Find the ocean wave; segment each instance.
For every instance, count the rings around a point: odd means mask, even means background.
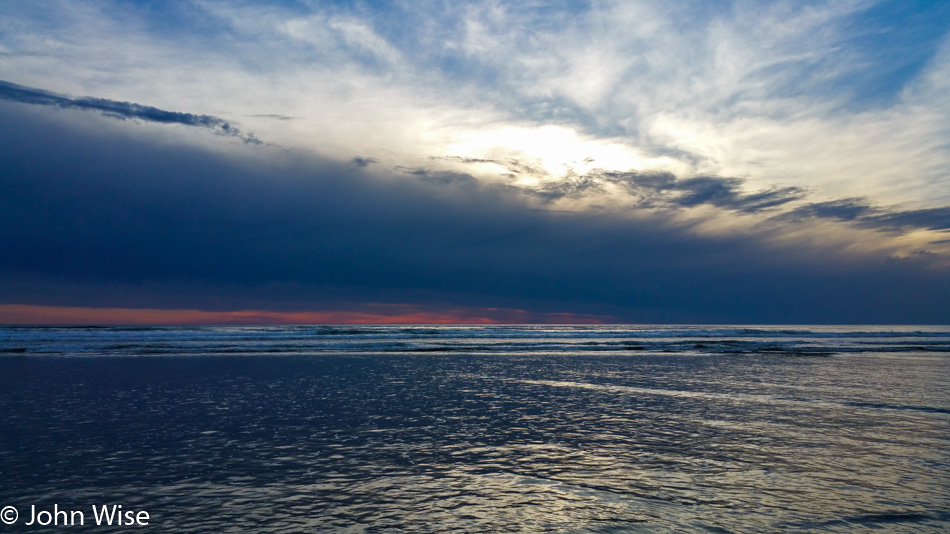
[[[884,327],[853,329],[843,327],[785,328],[646,326],[496,326],[404,326],[293,325],[276,326],[98,327],[0,327],[0,354],[129,355],[275,354],[364,353],[436,352],[457,353],[534,353],[595,354],[615,352],[621,354],[744,355],[773,356],[829,356],[852,353],[950,353],[950,328]]]

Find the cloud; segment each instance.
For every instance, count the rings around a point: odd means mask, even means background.
[[[475,158],[447,157],[442,159],[469,165],[491,164],[506,170],[509,176],[524,175],[540,178],[540,182],[527,185],[509,184],[509,188],[541,199],[546,203],[554,203],[564,199],[616,199],[619,191],[609,189],[610,184],[617,186],[629,199],[628,205],[641,210],[673,210],[706,206],[719,208],[727,212],[760,215],[759,222],[799,223],[811,220],[830,220],[860,228],[901,234],[917,230],[941,231],[950,229],[950,208],[907,209],[896,206],[877,205],[865,198],[850,198],[817,202],[809,200],[813,193],[804,188],[773,186],[765,190],[749,192],[746,180],[733,177],[704,176],[681,178],[670,172],[640,172],[597,169],[581,174],[570,171],[562,176],[551,176],[543,170],[522,163],[515,159],[501,160]],[[416,169],[410,173],[430,178],[440,174],[430,170]],[[452,173],[443,173],[440,183],[463,182],[461,178],[451,178]]]
[[[510,4],[491,1],[394,3],[366,5],[202,1],[146,4],[102,2],[0,5],[0,69],[27,86],[0,84],[0,248],[0,299],[54,306],[160,307],[208,310],[341,310],[354,303],[423,303],[427,306],[574,311],[648,321],[947,321],[947,170],[950,166],[950,43],[947,39],[948,8],[933,3],[903,12],[895,2],[742,2],[687,5],[653,0]],[[279,155],[229,143],[228,153],[203,153],[176,129],[141,129],[134,121],[181,124],[254,143],[257,138],[236,129],[225,117],[242,117],[242,128],[293,149]],[[69,124],[62,109],[87,110],[117,120]]]
[[[123,120],[132,119],[168,124],[179,124],[208,129],[219,135],[234,137],[250,144],[263,144],[251,134],[245,134],[225,120],[214,116],[168,111],[145,105],[91,97],[73,98],[47,91],[23,86],[0,80],[0,99],[34,105],[55,107],[63,109],[74,109],[96,111],[107,117]]]
[[[826,202],[812,203],[802,206],[781,217],[786,220],[800,220],[806,218],[820,218],[833,219],[845,221],[851,221],[860,220],[865,217],[868,213],[877,211],[868,204],[866,200],[853,198]]]
[[[892,210],[861,220],[869,226],[890,229],[897,231],[916,228],[925,228],[935,230],[950,230],[950,207],[901,211]]]
[[[263,153],[250,160],[169,143],[154,143],[132,125],[119,122],[117,131],[90,131],[83,124],[70,124],[53,108],[41,107],[36,114],[13,102],[0,106],[0,192],[0,303],[28,305],[203,310],[268,310],[276,312],[339,310],[386,315],[365,308],[371,303],[409,305],[421,311],[487,308],[527,310],[535,314],[573,313],[615,317],[621,321],[740,322],[946,322],[950,277],[925,254],[899,259],[874,253],[852,256],[823,249],[798,248],[795,242],[780,246],[759,233],[701,236],[664,211],[645,211],[633,217],[607,212],[566,212],[538,209],[510,187],[488,185],[461,172],[448,177],[435,172],[407,180],[377,165],[365,167],[292,153]],[[688,195],[696,188],[662,176],[637,177],[657,190]]]
[[[608,171],[596,174],[611,182],[622,185],[633,195],[645,199],[646,205],[657,205],[660,201],[672,206],[691,207],[705,204],[731,210],[753,213],[773,209],[804,198],[806,193],[805,189],[794,187],[774,187],[768,190],[747,194],[742,192],[744,180],[736,178],[704,176],[677,179],[670,173],[642,173]]]
[[[254,114],[253,117],[269,118],[284,121],[294,120],[299,119],[299,117],[295,117],[277,114]]]
[[[143,5],[105,1],[94,3],[56,3],[57,9],[18,5],[0,11],[0,70],[17,73],[19,82],[64,93],[100,95],[116,101],[146,102],[164,109],[187,109],[213,116],[247,117],[251,129],[275,143],[343,159],[367,154],[409,168],[432,156],[518,161],[554,170],[591,155],[606,170],[674,173],[678,178],[741,177],[749,191],[768,191],[774,184],[807,189],[825,198],[865,197],[935,209],[950,202],[944,183],[950,162],[950,100],[946,97],[950,74],[949,9],[941,3],[913,4],[865,1],[767,2],[721,2],[698,6],[650,0],[511,4],[490,1],[394,3],[362,5],[201,1]],[[471,175],[481,180],[490,174],[471,168]],[[272,117],[301,117],[291,125]],[[558,138],[551,129],[571,133]]]
[[[378,162],[378,158],[368,157],[356,157],[351,160],[351,162],[359,167],[366,167],[370,165]]]
[[[773,186],[765,190],[748,193],[746,181],[740,178],[708,176],[680,178],[669,172],[638,172],[597,169],[583,174],[569,173],[564,176],[552,177],[542,170],[523,164],[516,160],[495,160],[457,157],[444,159],[470,165],[492,164],[505,169],[511,177],[524,174],[542,179],[538,183],[527,185],[507,185],[511,189],[542,199],[546,204],[566,199],[617,199],[618,191],[609,189],[610,185],[618,186],[629,199],[628,205],[641,210],[671,210],[709,206],[732,212],[762,215],[761,221],[792,223],[821,219],[835,221],[873,230],[902,233],[919,229],[940,231],[950,229],[950,208],[908,209],[875,205],[865,198],[851,198],[820,202],[809,201],[811,193],[804,188]],[[466,175],[438,172],[419,168],[407,171],[411,174],[444,184],[461,183],[472,178]]]
[[[573,15],[572,24],[555,29],[537,23],[542,11],[508,9],[503,6],[470,10],[469,54],[496,70],[513,109],[563,109],[564,115],[527,114],[533,121],[574,125],[577,130],[612,139],[622,137],[645,154],[674,156],[684,168],[666,169],[681,175],[742,176],[757,190],[778,182],[835,196],[866,195],[933,206],[950,202],[947,190],[936,185],[945,180],[950,155],[945,144],[950,108],[940,89],[947,84],[947,26],[950,10],[920,6],[898,10],[893,3],[857,2],[726,2],[702,6],[643,1],[635,2],[603,2]],[[904,30],[921,27],[920,33]]]
[[[608,185],[616,185],[633,200],[633,205],[642,209],[667,209],[688,208],[706,205],[726,210],[751,214],[780,211],[778,215],[771,214],[771,221],[799,222],[811,219],[825,219],[849,223],[859,227],[892,232],[903,232],[915,229],[948,230],[948,208],[906,209],[879,207],[862,198],[803,203],[810,193],[802,187],[774,187],[746,194],[746,180],[729,177],[705,176],[678,178],[672,173],[664,171],[619,171],[596,168],[579,174],[570,169],[563,176],[554,176],[540,166],[511,158],[505,160],[456,156],[431,156],[430,161],[446,161],[475,166],[489,164],[505,170],[510,178],[529,177],[538,181],[527,185],[515,183],[504,186],[540,199],[547,203],[569,200],[588,199],[601,200],[617,194]],[[261,144],[253,135],[245,135],[222,119],[213,116],[165,111],[154,107],[90,97],[70,98],[47,91],[0,81],[0,99],[21,103],[67,109],[95,110],[107,117],[122,120],[131,118],[160,123],[174,123],[211,129],[219,134],[239,137],[247,143]],[[432,184],[474,187],[480,182],[468,173],[435,169],[396,166],[395,170],[406,173]],[[379,158],[358,156],[349,161],[361,169],[379,162]],[[589,167],[596,159],[589,157],[579,163]]]
[[[847,222],[862,227],[894,232],[903,232],[915,229],[946,230],[950,229],[950,208],[919,209],[903,210],[872,205],[867,199],[855,198],[841,200],[806,204],[780,216],[779,219],[798,221],[810,218],[832,219]]]

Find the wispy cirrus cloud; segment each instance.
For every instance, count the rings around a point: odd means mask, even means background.
[[[742,176],[755,188],[769,188],[774,182],[809,188],[834,196],[863,194],[926,204],[950,202],[950,192],[936,184],[947,179],[950,105],[942,95],[947,78],[947,9],[940,8],[930,13],[913,13],[922,31],[916,38],[902,31],[903,22],[884,20],[896,6],[871,2],[735,2],[698,6],[655,2],[607,2],[578,14],[576,21],[561,32],[547,32],[528,15],[513,9],[475,10],[470,53],[498,69],[513,86],[505,90],[533,102],[527,109],[564,109],[562,116],[530,116],[540,121],[559,121],[612,138],[622,137],[645,154],[671,154],[681,165],[676,174]],[[887,53],[893,46],[907,50],[904,58]],[[573,119],[582,115],[595,120]]]
[[[0,68],[23,75],[12,81],[66,92],[105,95],[112,100],[150,102],[162,109],[187,109],[199,114],[248,117],[254,131],[276,143],[349,159],[360,156],[409,167],[430,156],[519,160],[551,171],[592,155],[594,167],[616,171],[671,172],[680,177],[738,176],[753,190],[767,191],[776,186],[807,188],[829,198],[865,196],[935,208],[950,202],[946,172],[950,168],[948,87],[950,72],[947,35],[950,7],[865,0],[841,2],[723,2],[699,6],[647,0],[625,2],[517,4],[489,1],[392,3],[365,9],[346,5],[201,1],[144,7],[103,1],[95,3],[50,2],[48,6],[0,10],[4,50]],[[275,115],[301,117],[291,125],[268,120]],[[469,170],[474,176],[491,178],[491,171]]]

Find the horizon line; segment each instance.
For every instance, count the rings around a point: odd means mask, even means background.
[[[403,324],[435,325],[446,324],[472,325],[503,324],[610,324],[618,319],[612,316],[561,312],[533,312],[521,309],[460,307],[432,311],[413,306],[395,306],[396,313],[342,310],[283,311],[248,309],[220,311],[180,308],[154,308],[55,306],[23,304],[0,304],[0,326],[64,326],[93,325],[114,326],[231,325],[251,325],[338,324],[388,325]]]
[[[434,311],[399,305],[391,306],[404,312],[390,314],[343,310],[278,311],[249,309],[222,311],[179,308],[136,308],[34,305],[24,304],[0,304],[0,327],[64,327],[159,326],[236,326],[353,325],[376,326],[401,325],[409,326],[546,325],[557,326],[597,325],[732,326],[926,326],[950,326],[946,323],[867,323],[783,322],[779,323],[757,322],[689,322],[623,321],[614,316],[560,312],[533,312],[521,309],[460,307]]]

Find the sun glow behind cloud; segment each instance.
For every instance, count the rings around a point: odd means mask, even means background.
[[[444,149],[447,155],[477,159],[512,160],[532,164],[534,171],[518,177],[523,185],[537,185],[539,179],[551,177],[559,178],[569,174],[583,174],[595,169],[660,170],[677,173],[685,170],[684,165],[672,158],[666,157],[646,157],[636,149],[618,140],[595,138],[581,135],[575,130],[561,126],[551,125],[538,126],[532,125],[506,125],[495,128],[489,128],[458,133]]]

